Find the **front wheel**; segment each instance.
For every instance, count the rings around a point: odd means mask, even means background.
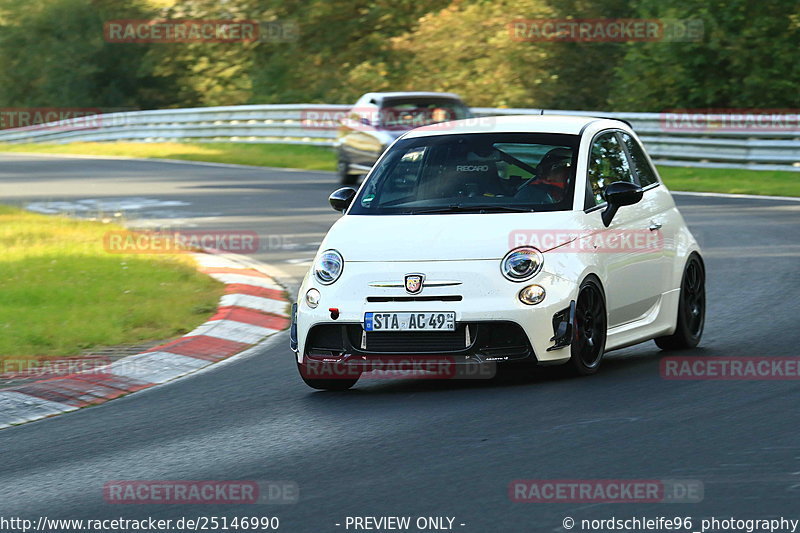
[[[695,348],[701,339],[704,327],[705,311],[705,272],[703,264],[698,255],[692,254],[687,262],[682,279],[676,326],[675,332],[671,335],[654,339],[658,347],[664,350],[676,350]]]
[[[604,354],[607,332],[607,320],[604,295],[599,283],[594,278],[587,278],[581,285],[576,303],[575,316],[575,322],[573,326],[573,337],[571,345],[571,356],[569,363],[574,371],[580,375],[589,375],[597,372]]]
[[[302,379],[309,387],[320,390],[341,391],[349,389],[356,384],[361,375],[361,370],[356,368],[345,366],[326,363],[318,363],[314,362],[310,364],[302,363],[297,363],[298,370]]]
[[[350,173],[349,163],[344,157],[340,155],[337,164],[337,174],[339,178],[341,185],[355,185],[358,180],[358,175]]]

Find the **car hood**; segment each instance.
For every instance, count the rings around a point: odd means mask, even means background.
[[[502,259],[511,248],[526,245],[534,245],[543,252],[570,242],[576,238],[580,229],[577,225],[579,212],[568,212],[410,215],[345,215],[334,224],[321,245],[320,250],[335,249],[342,254],[346,262],[355,261],[361,262],[463,260]]]

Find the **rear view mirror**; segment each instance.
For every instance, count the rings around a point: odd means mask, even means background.
[[[643,198],[643,191],[638,185],[628,182],[619,181],[612,183],[605,188],[604,195],[605,199],[608,205],[602,214],[602,219],[605,226],[609,226],[619,207],[636,204]]]
[[[356,191],[353,187],[344,187],[333,192],[329,197],[329,201],[332,207],[337,211],[344,212],[350,205],[355,197]]]

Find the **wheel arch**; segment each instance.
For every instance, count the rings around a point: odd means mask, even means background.
[[[707,271],[706,265],[703,257],[699,250],[693,248],[686,256],[685,260],[682,265],[680,271],[679,279],[678,288],[682,288],[684,274],[689,263],[694,256],[698,259],[703,270],[704,278]]]
[[[581,286],[588,280],[591,279],[596,282],[600,289],[603,299],[604,305],[606,308],[606,315],[608,315],[607,299],[605,287],[599,275],[592,271],[588,271],[583,274],[579,282],[576,287],[576,298]]]

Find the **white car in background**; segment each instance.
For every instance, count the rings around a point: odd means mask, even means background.
[[[623,121],[589,117],[547,115],[496,117],[451,122],[412,130],[395,141],[379,160],[359,189],[341,188],[330,196],[331,205],[345,214],[330,229],[302,286],[293,310],[292,343],[300,373],[309,386],[320,389],[345,389],[353,386],[369,362],[399,357],[415,360],[443,356],[458,364],[568,364],[580,375],[596,373],[605,352],[653,339],[663,349],[693,348],[701,340],[705,318],[705,269],[701,251],[635,134]]]
[[[360,177],[368,172],[388,146],[396,139],[408,131],[421,126],[468,118],[472,114],[457,94],[436,92],[373,92],[364,94],[348,112],[339,125],[337,135],[337,172],[341,185],[355,185]]]

